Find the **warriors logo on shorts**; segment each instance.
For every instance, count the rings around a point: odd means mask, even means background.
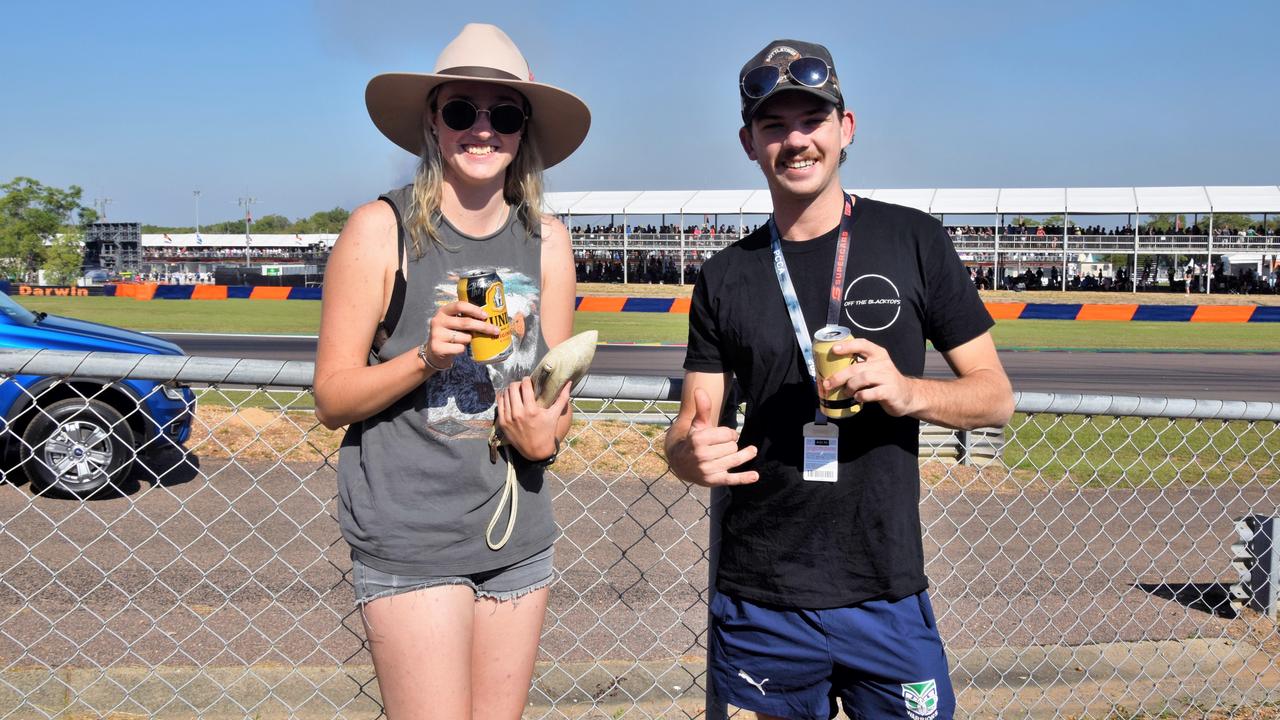
[[[907,712],[913,720],[932,720],[938,716],[938,692],[935,679],[922,682],[905,684],[901,685]]]

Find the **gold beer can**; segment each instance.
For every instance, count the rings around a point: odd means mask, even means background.
[[[512,351],[512,338],[503,283],[494,269],[481,269],[460,274],[457,285],[459,301],[467,302],[483,308],[488,316],[488,322],[501,330],[498,337],[473,334],[469,348],[472,359],[479,364],[490,364],[499,362],[510,356]]]
[[[818,383],[852,364],[854,360],[853,355],[838,355],[832,352],[835,345],[853,337],[852,331],[844,327],[828,325],[815,332],[812,343]],[[860,411],[861,405],[846,395],[842,386],[825,394],[819,391],[819,404],[822,413],[829,418],[838,419],[851,417]]]

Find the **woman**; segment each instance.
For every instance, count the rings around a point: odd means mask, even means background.
[[[566,158],[586,136],[590,113],[578,97],[534,80],[526,62],[510,39],[495,26],[468,25],[440,54],[433,74],[383,74],[371,80],[365,94],[370,117],[386,137],[421,158],[415,181],[355,210],[334,247],[327,270],[314,386],[318,419],[327,427],[349,426],[338,465],[340,526],[352,549],[353,578],[386,711],[391,720],[426,715],[442,718],[518,718],[527,697],[552,571],[552,541],[557,534],[542,474],[569,428],[568,388],[549,409],[538,407],[528,377],[538,357],[571,334],[575,288],[569,233],[559,221],[542,215],[542,169]],[[467,350],[473,336],[500,335],[482,308],[457,300],[457,276],[484,267],[496,269],[504,283],[513,351],[498,364],[477,365]],[[515,498],[503,498],[509,460],[516,470]],[[496,426],[507,447],[491,450],[488,442]]]

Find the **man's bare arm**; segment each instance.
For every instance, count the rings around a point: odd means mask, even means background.
[[[933,424],[962,429],[1005,425],[1012,415],[1014,404],[1011,386],[988,332],[964,344],[942,353],[957,377],[943,380],[908,377],[899,372],[885,349],[867,340],[857,339],[840,343],[834,350],[840,354],[854,354],[864,359],[823,381],[828,390],[842,384],[859,402],[877,402],[891,416],[912,416]]]

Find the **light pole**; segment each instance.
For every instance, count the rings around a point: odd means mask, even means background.
[[[198,239],[200,235],[199,210],[199,202],[201,194],[201,190],[193,190],[192,193],[195,200],[195,214],[196,236]]]
[[[100,210],[100,219],[103,223],[107,221],[107,206],[115,202],[110,198],[96,198],[93,202],[94,207]]]
[[[245,208],[245,232],[246,244],[245,248],[246,270],[250,267],[251,263],[250,258],[250,240],[249,227],[251,219],[251,211],[250,206],[258,202],[257,198],[247,197],[242,197],[238,199],[239,206]]]

